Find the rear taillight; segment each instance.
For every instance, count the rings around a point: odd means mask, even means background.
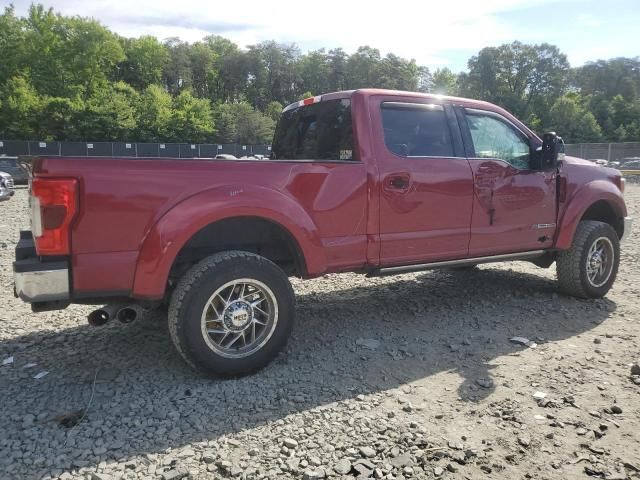
[[[31,186],[32,228],[35,241],[36,252],[40,255],[68,255],[70,251],[70,226],[77,210],[77,179],[44,178],[34,177]]]

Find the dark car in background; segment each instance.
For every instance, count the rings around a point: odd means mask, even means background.
[[[0,170],[7,173],[11,175],[15,184],[18,185],[18,184],[25,185],[28,183],[28,172],[19,162],[17,157],[10,157],[0,156]]]

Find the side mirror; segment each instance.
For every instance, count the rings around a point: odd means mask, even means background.
[[[564,160],[564,143],[561,137],[554,132],[550,132],[543,135],[543,142],[540,153],[540,169],[545,170],[557,167],[559,161]]]

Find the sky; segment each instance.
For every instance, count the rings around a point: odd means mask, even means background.
[[[152,35],[160,39],[176,36],[191,43],[211,34],[221,35],[244,47],[267,40],[297,44],[302,52],[322,48],[329,49],[339,47],[352,54],[360,45],[368,45],[379,49],[383,55],[390,52],[406,58],[413,58],[420,64],[432,68],[448,67],[455,72],[466,70],[467,60],[482,48],[518,40],[527,43],[549,43],[557,45],[567,56],[572,66],[579,66],[588,61],[624,56],[640,56],[640,0],[454,0],[422,1],[394,0],[390,2],[327,0],[312,3],[293,0],[249,0],[220,2],[196,0],[44,0],[43,4],[62,14],[92,17],[119,34],[130,37]],[[32,1],[26,0],[13,0],[17,15],[24,15]],[[5,0],[0,0],[0,5],[9,5]]]

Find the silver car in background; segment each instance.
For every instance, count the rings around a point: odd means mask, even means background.
[[[0,156],[0,171],[7,173],[12,176],[14,181],[15,185],[27,185],[29,176],[28,170],[25,168],[23,163],[16,157]]]
[[[9,199],[15,194],[14,187],[14,183],[13,179],[11,175],[5,172],[0,172],[0,201],[4,201]]]

